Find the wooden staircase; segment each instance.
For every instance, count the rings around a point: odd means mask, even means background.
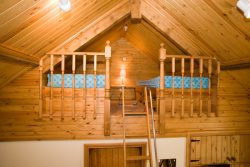
[[[128,166],[127,165],[127,161],[149,161],[149,163],[150,167],[153,167],[153,163],[151,145],[151,139],[150,120],[148,95],[148,91],[147,87],[144,87],[145,107],[145,111],[140,112],[136,111],[126,110],[125,107],[126,107],[125,103],[124,86],[122,86],[122,103],[123,123],[123,140],[124,160],[124,167]],[[143,137],[147,138],[147,143],[148,151],[146,154],[146,155],[127,156],[126,147],[126,138],[128,137]],[[130,119],[128,118],[132,116],[141,116],[145,117],[146,124],[147,128],[147,132],[146,135],[144,135],[136,136],[136,134],[132,135],[127,135],[126,132],[126,128],[125,119]],[[150,99],[150,103],[152,114],[152,127],[154,140],[155,144],[154,146],[156,155],[155,154],[156,162],[157,164],[157,158],[156,141],[155,136],[155,132],[153,114],[152,99],[152,95],[150,89],[149,91]]]

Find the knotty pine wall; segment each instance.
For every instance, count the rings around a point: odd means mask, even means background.
[[[0,90],[0,140],[35,140],[58,139],[91,139],[104,138],[103,133],[103,110],[99,110],[96,121],[90,113],[86,120],[80,119],[74,121],[69,117],[62,121],[58,118],[51,120],[47,118],[40,120],[37,119],[38,106],[39,80],[38,70],[37,68],[28,72],[11,83],[7,86]],[[242,132],[250,133],[250,100],[249,89],[236,80],[228,71],[222,71],[220,76],[219,97],[218,101],[219,117],[202,117],[184,118],[176,117],[174,118],[166,117],[166,131],[164,136],[184,136],[188,133],[217,133],[226,132],[235,133]],[[127,78],[129,78],[126,82],[129,86],[135,85],[136,80],[141,79],[146,79],[158,75],[158,64],[134,48],[135,47],[123,38],[112,44],[113,53],[111,71],[111,85],[119,85],[119,76],[120,66],[123,64],[122,57],[126,57],[125,65],[127,70]],[[122,131],[122,122],[120,116],[111,116],[111,138],[121,137]],[[131,133],[141,132],[145,126],[143,118],[134,117],[128,121]],[[158,120],[156,116],[156,121]]]
[[[0,140],[29,140],[52,139],[72,139],[95,138],[103,138],[103,115],[104,109],[99,107],[97,113],[97,117],[94,121],[92,112],[88,113],[86,120],[80,119],[73,121],[70,117],[66,118],[62,122],[59,117],[52,120],[45,118],[42,120],[38,120],[38,111],[39,77],[38,68],[37,68],[28,72],[4,88],[0,90]],[[112,44],[112,55],[111,78],[111,85],[120,85],[120,66],[123,65],[127,69],[127,78],[129,78],[126,82],[127,85],[135,85],[137,79],[147,79],[156,76],[158,72],[158,65],[156,62],[152,63],[152,60],[148,57],[134,48],[129,42],[124,39],[122,39]],[[120,135],[122,130],[120,117],[115,117],[112,121],[114,125],[111,133],[115,136]],[[141,130],[141,127],[146,127],[139,123],[145,119],[137,118],[130,120],[133,122],[137,121],[136,128]],[[102,73],[103,64],[99,66],[100,70],[98,73]],[[123,64],[122,57],[126,57],[126,60]],[[134,128],[134,124],[131,123],[131,128]],[[148,66],[149,63],[151,67]],[[89,67],[90,71],[91,67]]]
[[[180,119],[180,117],[172,118],[167,118],[166,125],[166,133],[181,133],[190,131],[195,132],[206,132],[208,133],[212,131],[216,132],[226,131],[234,133],[239,132],[239,130],[250,132],[250,93],[248,87],[243,86],[242,84],[231,75],[231,71],[222,71],[220,75],[220,81],[218,91],[218,98],[217,105],[219,117],[205,117],[207,116],[202,117],[184,118]]]
[[[136,82],[139,80],[144,80],[159,76],[159,64],[158,60],[154,60],[150,57],[140,52],[128,41],[124,38],[122,38],[110,46],[112,47],[112,52],[111,73],[111,86],[119,86],[121,85],[120,72],[121,68],[126,70],[126,76],[125,85],[128,86],[136,86]],[[126,58],[126,61],[123,61],[123,57]]]

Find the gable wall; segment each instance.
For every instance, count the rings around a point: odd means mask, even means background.
[[[46,118],[42,120],[37,120],[38,110],[39,76],[37,68],[30,71],[14,81],[12,83],[0,90],[0,140],[29,140],[52,139],[65,139],[104,138],[103,133],[103,108],[98,111],[97,119],[95,121],[90,113],[86,120],[80,119],[73,121],[70,117],[62,121],[58,118],[53,120]],[[250,132],[250,100],[249,89],[246,88],[226,71],[222,71],[220,76],[219,97],[218,103],[219,117],[202,117],[186,118],[180,119],[179,117],[173,118],[166,117],[166,134],[163,136],[183,136],[188,132],[193,133],[216,132],[220,133],[225,132],[235,133],[240,132]],[[123,56],[127,56],[127,71],[128,85],[134,85],[137,79],[147,79],[156,75],[158,70],[157,64],[153,62],[143,54],[134,49],[131,44],[122,39],[112,45],[113,52],[111,74],[111,81],[113,85],[119,85],[119,70]],[[122,121],[121,116],[111,116],[111,131],[112,137],[121,137],[122,133]],[[131,131],[138,131],[145,126],[140,118],[132,118],[130,123]]]

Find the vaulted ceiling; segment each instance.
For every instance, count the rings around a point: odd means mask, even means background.
[[[112,43],[122,37],[130,41],[136,47],[157,62],[158,56],[159,43],[164,42],[168,54],[180,54],[203,55],[214,56],[221,61],[224,67],[228,69],[236,67],[249,66],[250,62],[250,20],[245,19],[242,14],[236,7],[236,0],[139,0],[139,11],[142,15],[140,22],[135,24],[130,21],[131,6],[136,0],[71,0],[72,4],[72,10],[66,13],[60,11],[57,4],[58,0],[1,0],[0,3],[0,75],[0,87],[2,87],[12,80],[28,70],[38,65],[38,60],[48,52],[55,51],[97,50],[104,45],[104,40],[109,39]],[[128,24],[129,28],[128,33],[123,31],[124,24]],[[12,70],[6,70],[7,67]]]

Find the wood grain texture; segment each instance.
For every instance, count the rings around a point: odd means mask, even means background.
[[[97,92],[97,105],[97,116],[94,120],[92,112],[87,113],[85,120],[79,117],[72,121],[71,117],[67,117],[62,121],[60,115],[60,96],[56,97],[54,104],[59,116],[52,120],[47,117],[38,121],[39,87],[39,68],[30,71],[13,81],[7,86],[0,90],[0,140],[33,140],[72,139],[84,139],[117,138],[122,137],[122,118],[118,115],[111,115],[110,125],[111,127],[110,132],[111,136],[107,137],[104,136],[104,90]],[[209,117],[205,116],[199,117],[195,115],[198,111],[194,109],[194,116],[191,118],[185,116],[181,118],[181,106],[174,118],[170,118],[171,110],[166,109],[165,126],[165,131],[159,135],[162,137],[173,136],[186,136],[187,133],[195,134],[196,133],[209,133],[213,134],[228,133],[232,134],[245,133],[249,133],[250,108],[249,93],[244,85],[236,80],[226,71],[221,71],[220,80],[220,85],[218,91],[219,98],[217,104],[219,117]],[[128,79],[126,84],[135,86],[137,80],[150,78],[159,75],[159,68],[157,63],[155,63],[148,57],[134,48],[132,44],[123,38],[112,44],[111,81],[111,85],[119,85],[119,71],[123,62],[122,59],[123,56],[127,57],[126,66]],[[134,116],[126,123],[128,135],[134,134],[134,133],[143,135],[146,129],[144,118]],[[82,89],[78,91],[76,88],[75,95],[80,98],[76,100],[76,115],[82,114]],[[71,90],[67,91],[65,90],[64,94],[66,100],[64,105],[65,109],[65,114],[71,114],[71,99],[66,99],[67,96],[71,96]],[[86,110],[90,111],[93,110],[93,101],[91,96],[87,97],[86,106]],[[208,159],[217,159],[217,155],[213,157],[209,155],[215,147],[209,146],[210,151],[207,151]],[[159,131],[158,116],[154,119],[156,126],[157,132]],[[60,95],[61,89],[54,88],[54,95]],[[190,92],[184,91],[184,96],[190,96]],[[212,142],[212,138],[207,138],[207,143]],[[45,96],[49,96],[49,91],[45,90]],[[165,104],[169,105],[171,101],[166,100]],[[247,70],[241,72],[247,74]],[[219,157],[225,157],[222,153]],[[184,106],[189,109],[191,106]],[[93,92],[90,90],[86,94]],[[194,94],[199,93],[194,90]],[[219,138],[218,143],[222,143]],[[207,149],[209,144],[206,143]],[[200,147],[204,147],[202,143]]]
[[[236,167],[239,166],[249,166],[249,160],[244,157],[249,156],[248,149],[250,142],[248,139],[250,135],[215,135],[209,136],[211,135],[207,135],[203,136],[192,136],[190,141],[194,140],[193,141],[189,147],[188,150],[192,151],[191,152],[190,158],[194,160],[199,160],[201,161],[191,162],[190,160],[190,166],[200,165],[213,164],[229,164]]]
[[[121,33],[142,52],[152,58],[156,63],[158,59],[157,53],[159,43],[163,42],[166,43],[167,53],[174,52],[180,52],[195,55],[205,55],[215,57],[221,61],[222,65],[230,67],[239,66],[243,64],[249,65],[250,61],[249,56],[250,41],[249,21],[243,17],[242,13],[237,9],[235,0],[221,0],[218,2],[215,0],[181,0],[177,1],[171,0],[167,1],[159,0],[137,0],[133,1],[125,0],[120,1],[116,0],[87,0],[83,2],[79,0],[72,1],[72,10],[64,14],[58,7],[56,1],[44,0],[30,0],[24,1],[14,0],[10,2],[4,1],[0,1],[0,40],[1,44],[20,50],[27,54],[29,59],[34,59],[33,54],[40,58],[46,53],[53,50],[68,50],[73,51],[86,44],[91,40],[97,39],[99,35],[112,28],[116,27],[111,33],[115,41],[118,39],[123,25],[128,23],[129,28],[127,34]],[[135,6],[132,11],[143,14],[140,24],[130,24],[130,20],[124,20],[131,11],[131,2]],[[122,22],[119,31],[115,24],[120,21]],[[15,52],[15,56],[20,55]]]

